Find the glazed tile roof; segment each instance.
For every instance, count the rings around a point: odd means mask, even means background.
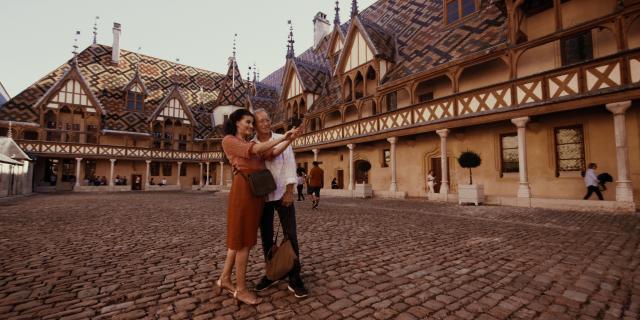
[[[379,0],[363,11],[356,18],[356,26],[360,25],[364,36],[370,40],[379,56],[395,63],[382,80],[382,83],[397,81],[409,76],[423,72],[479,52],[485,52],[498,49],[501,45],[506,43],[507,33],[506,16],[501,10],[499,1],[494,4],[489,0],[481,0],[479,11],[451,25],[446,25],[443,20],[443,0]],[[324,93],[311,107],[309,111],[316,111],[331,107],[341,103],[340,84],[335,76],[325,80]],[[329,68],[327,57],[328,45],[320,50],[309,49],[295,58],[296,63],[304,61]],[[282,89],[282,80],[285,71],[283,67],[263,79],[263,83],[277,88],[279,94]],[[351,21],[341,24],[339,30],[345,38],[351,27]]]
[[[105,111],[103,129],[144,133],[149,131],[149,119],[176,85],[181,96],[197,122],[194,128],[195,138],[205,138],[214,132],[211,123],[211,114],[217,105],[237,103],[241,106],[249,107],[249,96],[252,92],[251,86],[244,82],[232,89],[229,76],[144,55],[140,55],[121,49],[120,60],[117,66],[111,62],[111,47],[103,45],[91,45],[77,55],[77,65],[91,92],[97,99]],[[39,113],[33,107],[54,84],[59,81],[70,67],[71,59],[18,94],[0,108],[0,119],[35,123],[39,123]],[[145,99],[143,112],[130,111],[126,109],[124,88],[136,77],[136,64],[139,60],[138,70],[140,78],[148,94]]]

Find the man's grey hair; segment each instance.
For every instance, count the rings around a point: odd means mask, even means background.
[[[254,110],[254,115],[255,115],[261,112],[265,113],[269,118],[270,120],[270,116],[266,109],[262,108],[259,108]]]

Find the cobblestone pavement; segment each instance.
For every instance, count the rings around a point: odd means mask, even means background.
[[[311,211],[309,203],[297,203],[304,280],[311,293],[306,299],[296,299],[282,283],[261,293],[266,301],[259,306],[236,305],[228,294],[214,295],[212,290],[225,256],[224,240],[226,196],[222,194],[184,193],[128,193],[124,194],[89,194],[39,195],[0,203],[0,318],[31,319],[132,318],[216,318],[253,319],[257,318],[348,319],[640,319],[640,217],[636,214],[603,214],[487,206],[476,207],[434,203],[418,200],[394,201],[386,200],[323,199],[319,211]],[[252,250],[248,279],[256,283],[264,269],[258,246]]]

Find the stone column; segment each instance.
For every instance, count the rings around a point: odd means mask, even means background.
[[[205,180],[206,178],[205,185],[207,186],[209,185],[209,181],[210,167],[210,162],[207,162],[206,165],[206,176]]]
[[[81,185],[80,180],[80,174],[81,162],[83,158],[75,158],[77,162],[76,165],[76,177],[75,186],[78,187]]]
[[[318,161],[318,159],[319,149],[312,149],[313,155],[314,153],[313,159],[314,161]]]
[[[616,148],[617,172],[618,176],[616,182],[616,201],[633,202],[633,190],[630,177],[629,176],[629,159],[627,141],[626,119],[625,114],[626,110],[631,106],[631,101],[622,101],[624,102],[610,103],[606,105],[607,110],[613,113],[614,117],[615,142]]]
[[[203,185],[202,181],[203,173],[203,164],[201,163],[199,163],[200,168],[199,173],[199,177],[198,182],[199,180],[199,186],[202,187]]]
[[[530,118],[528,117],[521,117],[519,118],[511,119],[512,123],[517,126],[518,144],[519,170],[519,187],[517,193],[517,197],[522,198],[531,198],[530,186],[528,181],[526,143],[526,125]]]
[[[146,160],[146,169],[145,186],[145,190],[148,190],[150,185],[149,183],[150,177],[150,166],[151,160]]]
[[[178,171],[177,178],[177,185],[180,186],[181,186],[181,180],[180,182],[181,173],[180,175],[181,171],[181,168],[182,162],[178,161],[180,162],[177,162],[178,166],[177,171]]]
[[[110,165],[110,175],[109,186],[112,187],[114,186],[114,181],[113,183],[114,175],[114,167],[116,160],[117,159],[110,159],[111,164]]]
[[[356,146],[353,144],[348,144],[347,146],[349,149],[349,181],[348,190],[354,190],[354,170],[353,165],[354,167],[354,157],[353,150]]]
[[[390,137],[392,138],[387,138],[387,140],[391,145],[390,151],[391,155],[391,178],[390,191],[395,192],[397,191],[396,170],[397,165],[396,164],[396,149],[397,137]]]
[[[448,171],[447,150],[447,138],[450,131],[449,129],[442,129],[435,132],[440,136],[441,142],[441,173],[442,179],[440,188],[439,193],[447,195],[449,191]]]
[[[224,185],[223,178],[224,180],[224,162],[222,161],[220,161],[220,179],[219,184],[220,186]]]

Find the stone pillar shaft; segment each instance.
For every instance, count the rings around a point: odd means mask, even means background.
[[[199,180],[199,186],[202,187],[203,183],[202,184],[203,170],[203,164],[201,163],[199,163],[200,168],[199,173],[199,177],[198,182]]]
[[[441,142],[441,147],[440,145],[441,153],[441,173],[442,179],[440,188],[439,193],[442,194],[448,194],[449,190],[448,171],[447,148],[447,138],[450,131],[449,129],[442,129],[435,132],[440,136]]]
[[[614,117],[615,142],[616,148],[617,171],[616,190],[616,201],[630,202],[634,201],[632,184],[629,175],[629,160],[627,140],[626,118],[625,114],[627,110],[631,105],[631,101],[626,101],[622,102],[612,103],[606,105],[607,110],[613,113]]]
[[[220,179],[219,184],[220,186],[224,185],[224,180],[223,182],[224,176],[224,162],[222,161],[220,161]]]
[[[314,161],[318,161],[318,159],[319,149],[312,149],[313,155],[314,153],[313,160]]]
[[[210,168],[210,164],[208,161],[206,164],[206,180],[205,185],[207,185],[208,187],[209,183]]]
[[[83,158],[75,158],[77,162],[76,165],[76,171],[75,186],[79,187],[81,185],[80,180],[81,182],[80,175],[81,162]]]
[[[145,190],[148,190],[150,185],[149,183],[150,177],[150,165],[151,161],[150,160],[146,160],[146,169],[145,186]]]
[[[396,153],[396,149],[397,137],[391,137],[393,138],[388,138],[387,140],[391,145],[390,149],[391,157],[391,178],[390,191],[395,192],[397,191],[397,174]]]
[[[112,187],[114,186],[114,167],[116,160],[117,159],[110,159],[111,164],[110,165],[110,173],[109,186]]]
[[[528,117],[522,117],[520,118],[516,118],[511,120],[512,123],[517,126],[518,142],[519,171],[519,186],[517,196],[521,198],[531,198],[530,187],[528,180],[527,164],[526,151],[526,125],[530,118]]]
[[[354,176],[355,172],[354,167],[354,155],[353,150],[356,146],[353,144],[348,144],[347,146],[349,149],[349,181],[348,190],[354,190]]]
[[[181,170],[182,162],[177,162],[178,166],[177,179],[177,185],[180,186],[181,186],[181,182],[180,180],[181,174]]]

